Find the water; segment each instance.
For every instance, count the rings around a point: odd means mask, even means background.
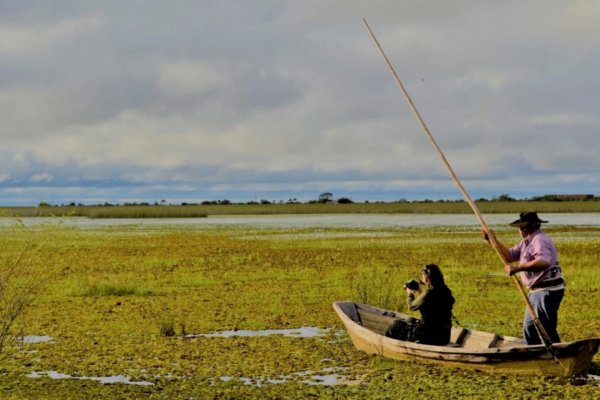
[[[223,376],[218,379],[223,382],[228,382],[237,380],[245,385],[259,387],[269,384],[280,384],[295,381],[308,385],[327,386],[332,386],[345,384],[350,385],[359,384],[358,380],[350,380],[341,373],[347,368],[343,367],[329,367],[317,372],[309,371],[295,372],[289,375],[272,378],[259,377],[255,378]]]
[[[259,377],[255,378],[241,377],[222,376],[218,379],[223,382],[228,382],[236,380],[246,385],[259,387],[268,384],[280,384],[292,381],[296,377],[306,378],[299,381],[308,385],[319,385],[330,386],[344,384],[354,384],[357,382],[349,380],[340,373],[347,368],[339,367],[328,367],[316,373],[309,371],[297,372],[287,376],[282,376],[274,378]],[[130,385],[147,386],[153,386],[154,384],[148,381],[134,381],[129,377],[124,375],[102,376],[75,376],[55,371],[47,371],[39,372],[33,371],[26,375],[26,377],[34,379],[46,377],[51,379],[60,380],[64,379],[97,381],[102,384],[113,384],[118,383]],[[172,375],[169,379],[173,379]]]
[[[133,385],[147,386],[154,385],[152,382],[144,381],[132,381],[130,377],[122,375],[107,376],[103,377],[87,376],[82,376],[78,377],[62,373],[55,371],[47,371],[43,372],[32,372],[27,375],[28,378],[36,378],[47,377],[58,380],[63,379],[86,380],[96,381],[105,384],[110,384],[119,383]]]
[[[26,336],[22,336],[17,338],[17,340],[24,344],[34,344],[52,341],[54,339],[53,338],[47,335],[37,336],[39,335],[30,335]]]
[[[597,385],[595,386],[600,386],[600,376],[596,375],[591,375],[591,374],[587,376],[587,380],[591,383]]]
[[[83,217],[57,218],[27,218],[21,219],[26,226],[34,226],[44,224],[60,224],[64,226],[82,228],[91,228],[125,226],[176,226],[197,228],[222,226],[243,227],[251,227],[257,229],[288,228],[294,229],[311,228],[344,228],[367,229],[406,227],[451,226],[475,227],[480,225],[473,214],[322,214],[316,215],[312,215],[226,216],[210,216],[206,218],[112,219],[91,219]],[[551,221],[549,226],[569,225],[574,226],[600,226],[600,213],[551,213],[541,215],[542,219]],[[505,227],[519,216],[515,214],[490,214],[483,217],[491,228]],[[0,228],[14,224],[14,220],[10,218],[0,218]]]
[[[186,335],[186,338],[209,337],[219,337],[223,338],[236,337],[261,337],[275,335],[281,335],[287,337],[309,338],[314,337],[322,336],[328,331],[314,327],[300,327],[302,328],[288,329],[277,329],[255,330],[236,330],[213,332],[202,334],[191,335]]]

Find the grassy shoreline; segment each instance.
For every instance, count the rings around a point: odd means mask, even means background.
[[[467,214],[472,212],[466,202],[440,202],[365,203],[339,204],[222,204],[200,205],[130,205],[108,206],[56,206],[34,207],[0,207],[0,214],[9,217],[33,217],[66,216],[96,218],[199,218],[211,215],[273,215],[296,214],[347,214],[351,213],[362,214],[397,214],[401,213],[424,214]],[[600,201],[485,201],[476,203],[482,213],[490,214],[505,213],[517,213],[527,210],[533,210],[543,213],[591,213],[600,212]]]

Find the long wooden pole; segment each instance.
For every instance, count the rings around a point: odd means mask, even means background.
[[[411,109],[427,137],[439,155],[447,169],[451,177],[463,195],[463,196],[473,211],[482,228],[487,235],[494,250],[504,264],[508,264],[510,261],[505,258],[504,254],[501,250],[500,245],[486,223],[477,206],[468,193],[457,176],[441,149],[433,137],[415,106],[410,96],[398,76],[377,39],[366,21],[363,17],[363,22],[370,35],[384,59],[386,65],[406,99]],[[552,342],[538,317],[529,300],[521,281],[513,274],[512,278],[526,304],[529,311],[534,320],[535,325],[543,341],[545,346],[549,349]]]

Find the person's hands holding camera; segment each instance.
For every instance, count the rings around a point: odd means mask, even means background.
[[[411,280],[410,280],[404,284],[404,288],[407,293],[408,294],[414,296],[420,294],[421,290],[420,283],[413,279]]]

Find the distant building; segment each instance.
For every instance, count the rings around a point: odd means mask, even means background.
[[[567,201],[572,200],[590,200],[594,199],[594,195],[592,194],[567,194],[565,195],[555,195],[558,199]]]

